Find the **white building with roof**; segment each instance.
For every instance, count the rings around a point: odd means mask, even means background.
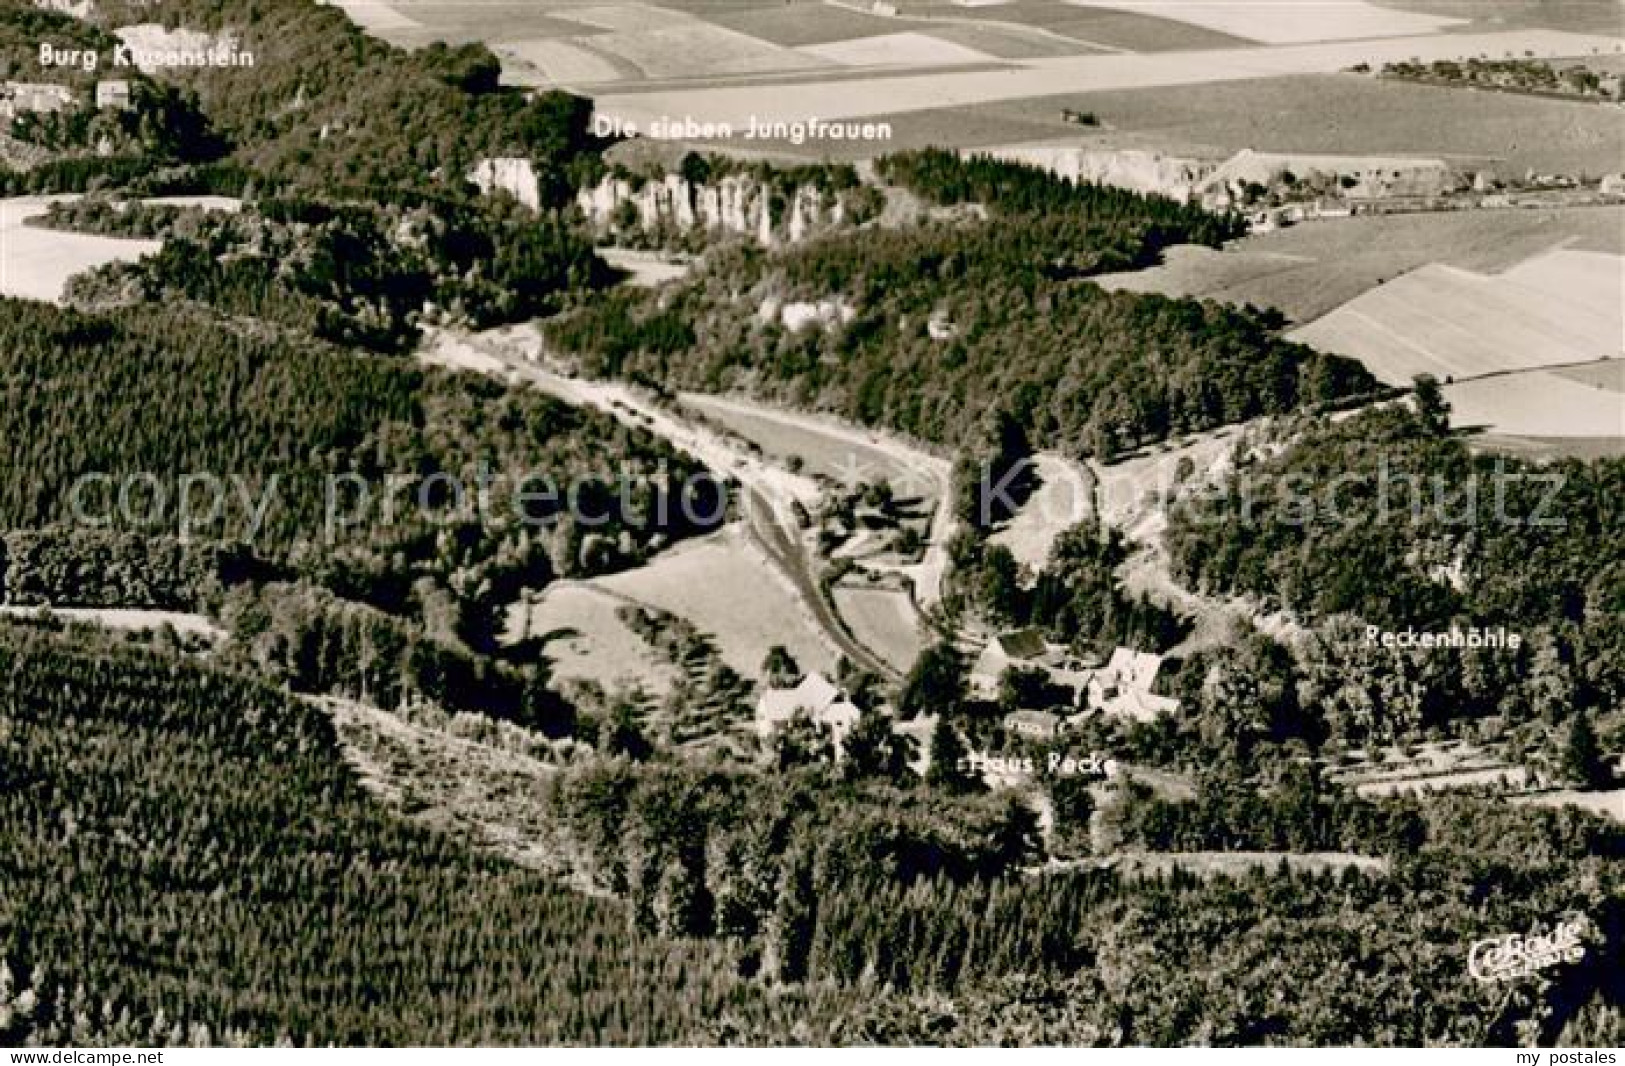
[[[1179,710],[1179,700],[1155,694],[1153,688],[1164,663],[1164,656],[1118,647],[1106,665],[1092,674],[1087,685],[1086,696],[1088,708],[1102,713],[1149,722],[1162,714],[1173,714]]]
[[[828,729],[837,747],[858,720],[862,712],[849,698],[847,693],[820,673],[812,672],[805,676],[799,684],[790,689],[768,689],[761,694],[756,707],[755,722],[759,736],[766,738],[785,728],[798,716],[804,716],[813,722]]]

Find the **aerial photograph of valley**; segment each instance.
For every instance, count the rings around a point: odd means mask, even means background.
[[[1621,1066],[1625,1043],[1625,0],[0,0],[0,1042],[6,1062],[120,1066],[411,1050],[735,1048],[1078,1048],[1478,1049],[1507,1066]]]

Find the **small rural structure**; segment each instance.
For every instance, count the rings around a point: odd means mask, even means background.
[[[120,110],[129,110],[132,105],[130,83],[122,78],[98,81],[95,92],[95,102],[98,109],[109,108]]]
[[[1005,716],[1003,723],[1006,731],[1029,740],[1042,741],[1055,740],[1059,735],[1063,726],[1063,720],[1055,714],[1043,711],[1031,710],[1017,710]]]
[[[1148,721],[1160,715],[1177,713],[1180,701],[1153,692],[1165,661],[1163,656],[1118,646],[1106,662],[1087,662],[1074,655],[1067,647],[1049,642],[1040,630],[1033,628],[1002,633],[988,643],[971,668],[970,683],[973,694],[982,699],[998,699],[1005,671],[1013,668],[1043,671],[1052,685],[1073,693],[1067,704],[1057,703],[1048,710],[1064,714],[1099,713]],[[1013,715],[1006,718],[1006,727],[1025,736],[1041,730],[1036,719],[1021,718],[1018,726]]]
[[[768,689],[761,694],[756,707],[755,722],[758,734],[765,739],[787,726],[798,716],[804,716],[813,722],[828,729],[837,745],[860,718],[862,712],[849,698],[846,692],[817,671],[805,676],[799,684],[790,689]]]
[[[1150,721],[1162,714],[1175,714],[1180,706],[1178,699],[1158,695],[1153,692],[1154,685],[1164,663],[1164,656],[1119,647],[1113,653],[1106,666],[1093,672],[1087,684],[1086,697],[1088,709],[1115,716],[1127,717],[1140,721]]]

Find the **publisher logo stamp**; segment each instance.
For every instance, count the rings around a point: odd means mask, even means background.
[[[1584,940],[1591,927],[1588,917],[1581,915],[1562,921],[1548,933],[1512,933],[1479,940],[1472,945],[1468,958],[1468,971],[1475,980],[1487,983],[1512,981],[1535,975],[1560,964],[1580,962],[1587,953]]]

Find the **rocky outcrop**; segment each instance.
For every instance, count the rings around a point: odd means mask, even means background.
[[[1214,164],[1195,159],[1165,155],[1151,151],[1127,149],[1101,149],[1048,145],[994,148],[987,153],[998,158],[1040,167],[1062,178],[1116,187],[1147,194],[1158,194],[1182,201],[1191,200],[1199,184],[1214,170]]]
[[[590,223],[603,229],[622,228],[630,223],[648,234],[663,227],[681,232],[699,229],[749,236],[764,245],[799,242],[817,231],[842,224],[847,216],[841,197],[811,185],[803,185],[786,194],[748,175],[732,175],[697,185],[676,174],[668,174],[661,178],[638,181],[611,176],[578,194],[577,204]]]
[[[483,158],[468,175],[468,179],[488,195],[500,190],[508,193],[521,203],[533,210],[540,210],[540,194],[539,181],[532,163],[529,159],[520,157]]]

